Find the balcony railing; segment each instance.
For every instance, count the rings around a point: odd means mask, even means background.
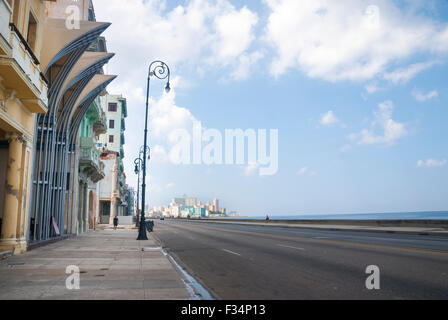
[[[94,145],[94,142],[92,137],[81,137],[80,140],[80,148],[83,149],[92,149]]]
[[[3,76],[3,85],[16,91],[15,97],[19,99],[31,112],[38,113],[43,113],[47,112],[48,99],[47,96],[48,87],[47,80],[38,67],[40,63],[32,49],[15,24],[9,22],[12,11],[8,3],[4,0],[0,0],[0,52],[2,63],[2,68],[0,76]]]
[[[25,48],[26,51],[28,52],[32,59],[35,65],[40,65],[40,63],[36,56],[31,48],[28,43],[18,29],[14,23],[10,23],[9,25],[12,31],[16,33],[20,41]]]
[[[99,168],[100,166],[99,162],[100,156],[100,154],[98,150],[97,149],[87,148],[81,148],[80,160],[83,161],[90,161],[96,166]]]
[[[80,167],[89,177],[93,182],[97,182],[105,177],[104,171],[105,167],[104,163],[100,159],[100,151],[94,147],[94,143],[93,138],[89,137],[80,137]]]

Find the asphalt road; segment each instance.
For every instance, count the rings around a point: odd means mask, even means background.
[[[317,230],[289,228],[231,225],[174,220],[156,221],[154,233],[164,247],[180,264],[218,299],[284,299],[288,300],[315,299],[448,299],[448,238],[418,235]],[[365,283],[368,276],[365,269],[370,265],[377,265],[380,271],[380,290],[368,290]]]

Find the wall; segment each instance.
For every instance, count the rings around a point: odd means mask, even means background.
[[[5,178],[7,165],[8,155],[8,147],[4,148],[0,145],[0,218],[2,217],[3,213],[4,198],[5,182]]]

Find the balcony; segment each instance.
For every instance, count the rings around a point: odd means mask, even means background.
[[[0,75],[3,79],[3,84],[6,88],[14,91],[16,97],[33,113],[46,113],[48,102],[47,94],[48,88],[46,81],[39,68],[39,62],[32,50],[15,25],[9,22],[12,11],[6,0],[0,0]]]
[[[95,133],[96,136],[107,133],[107,122],[104,111],[103,113],[102,111],[100,119],[97,120],[93,125],[93,129]]]
[[[90,137],[80,137],[80,154],[79,161],[80,171],[84,173],[95,183],[105,178],[104,168],[105,169],[104,163],[100,161],[100,154],[99,150],[94,147],[94,140]]]

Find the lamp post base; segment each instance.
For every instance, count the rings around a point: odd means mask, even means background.
[[[140,223],[139,232],[137,240],[148,240],[147,234],[146,231],[146,225],[144,220],[143,219]]]

